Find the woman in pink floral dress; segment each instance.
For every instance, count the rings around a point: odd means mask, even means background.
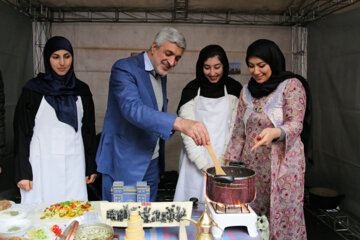
[[[305,79],[298,75],[285,71],[285,59],[279,47],[270,40],[260,39],[251,44],[247,51],[246,62],[252,77],[249,82],[241,91],[237,115],[232,136],[224,156],[227,161],[241,161],[256,172],[256,188],[257,192],[256,199],[250,204],[257,214],[266,214],[270,221],[270,239],[285,240],[306,239],[306,233],[303,209],[304,189],[305,158],[303,141],[307,143],[306,139],[309,135],[310,117],[310,91]],[[301,135],[304,128],[304,138],[302,142]]]

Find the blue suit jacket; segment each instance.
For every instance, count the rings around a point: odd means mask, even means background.
[[[97,153],[96,160],[98,167],[98,172],[104,173],[110,175],[114,180],[123,181],[128,185],[134,185],[138,181],[142,180],[150,162],[158,138],[160,138],[160,148],[159,157],[161,170],[164,170],[164,141],[171,138],[173,125],[177,116],[175,115],[166,113],[167,108],[166,85],[166,77],[162,77],[163,101],[163,112],[158,111],[158,107],[149,74],[145,69],[143,53],[136,56],[118,60],[112,67],[110,79],[107,109],[101,138]]]

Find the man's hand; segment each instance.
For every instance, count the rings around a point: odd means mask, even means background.
[[[26,179],[19,181],[17,184],[18,187],[27,191],[30,191],[33,187],[33,182],[29,180],[24,180]]]
[[[255,145],[251,148],[251,152],[252,151],[263,145],[268,145],[275,139],[280,137],[281,133],[281,132],[280,128],[265,128],[259,135],[254,138],[254,141]]]
[[[192,138],[197,145],[206,145],[210,143],[210,140],[208,132],[204,124],[201,122],[185,119],[178,117],[177,117],[174,124],[173,129],[179,131]]]
[[[86,184],[89,184],[94,182],[97,176],[96,172],[95,174],[93,174],[90,176],[86,176]]]

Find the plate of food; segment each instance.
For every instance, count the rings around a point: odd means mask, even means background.
[[[94,210],[94,206],[88,201],[64,201],[66,202],[62,202],[51,205],[43,210],[42,215],[39,219],[49,219],[53,220],[60,219],[70,219],[81,216],[85,213]]]
[[[23,209],[19,207],[12,207],[10,208],[9,208],[0,212],[0,221],[4,221],[8,222],[10,221],[22,219],[26,217],[27,216],[27,212]]]
[[[51,240],[56,239],[57,236],[62,233],[62,227],[56,224],[44,223],[46,224],[40,224],[33,227],[28,231],[27,232],[27,236],[25,236],[35,240],[45,240],[43,239]]]
[[[4,224],[0,224],[0,234],[5,237],[14,237],[12,236],[22,237],[29,228],[31,225],[31,221],[27,219],[19,219],[15,221],[5,222]]]
[[[7,200],[0,200],[0,211],[6,210],[16,205],[15,204],[13,201]]]

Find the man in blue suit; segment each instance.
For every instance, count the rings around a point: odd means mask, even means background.
[[[191,137],[199,145],[209,144],[209,135],[204,125],[200,122],[184,119],[172,114],[167,113],[166,76],[169,70],[177,65],[186,47],[186,42],[184,36],[174,28],[166,27],[158,32],[149,50],[136,56],[118,60],[113,66],[110,77],[108,103],[101,137],[96,158],[98,169],[102,174],[102,189],[103,199],[111,201],[111,188],[114,181],[124,181],[126,185],[135,185],[137,181],[146,181],[150,187],[150,200],[155,202],[160,172],[164,170],[164,141],[170,139],[175,129]]]

